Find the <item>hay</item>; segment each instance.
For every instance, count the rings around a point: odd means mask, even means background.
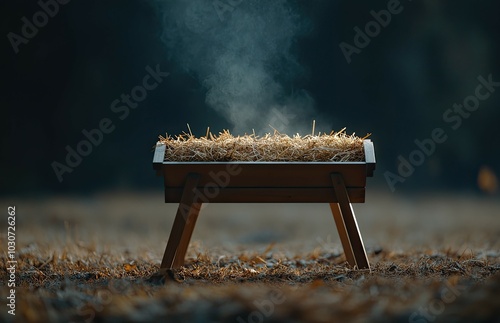
[[[252,135],[233,136],[227,129],[215,136],[207,130],[207,136],[197,138],[190,133],[186,133],[173,137],[166,135],[166,137],[160,136],[158,144],[166,145],[165,161],[197,161],[202,162],[253,161],[288,162],[348,162],[365,160],[363,145],[363,140],[370,135],[361,138],[353,135],[346,135],[345,128],[338,132],[313,134],[302,136],[298,134],[291,137],[275,130],[273,134],[266,134],[262,136]]]

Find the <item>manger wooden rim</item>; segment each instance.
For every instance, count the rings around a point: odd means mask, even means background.
[[[363,144],[365,157],[365,161],[331,162],[327,162],[323,161],[319,162],[289,161],[229,161],[225,162],[219,161],[208,162],[190,161],[164,161],[165,156],[166,144],[156,144],[153,160],[153,169],[158,171],[161,170],[162,165],[223,165],[227,164],[234,165],[268,165],[272,164],[277,166],[282,165],[302,165],[306,166],[319,165],[360,165],[367,164],[367,176],[372,178],[376,165],[375,152],[373,142],[369,139],[364,139]]]

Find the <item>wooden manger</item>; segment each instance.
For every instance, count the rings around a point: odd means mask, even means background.
[[[153,166],[158,176],[163,176],[165,188],[165,203],[179,203],[176,215],[160,267],[160,274],[169,269],[178,268],[184,264],[185,256],[202,203],[329,203],[345,254],[348,264],[357,269],[369,269],[370,267],[363,242],[351,203],[364,203],[365,197],[366,177],[372,177],[376,165],[373,142],[364,138],[363,145],[365,160],[354,162],[242,162],[235,161],[223,162],[181,162],[165,161],[165,144],[158,143],[154,152]]]

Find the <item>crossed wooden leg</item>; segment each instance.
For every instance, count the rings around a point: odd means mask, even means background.
[[[202,204],[195,201],[197,186],[200,178],[199,174],[190,173],[187,177],[183,192],[160,268],[160,273],[164,272],[169,269],[175,269],[180,267],[184,264],[185,256]],[[331,174],[331,177],[338,203],[330,203],[331,209],[347,260],[350,265],[359,269],[370,269],[370,267],[364,246],[356,220],[342,176],[339,174]]]
[[[164,255],[160,267],[160,273],[168,269],[173,269],[181,267],[184,263],[185,256],[202,203],[195,202],[196,195],[196,191],[200,176],[199,174],[192,173],[187,176],[181,199],[172,228]]]
[[[357,223],[354,212],[352,208],[346,188],[341,174],[333,173],[331,177],[338,203],[330,203],[330,205],[336,225],[347,260],[350,265],[359,269],[370,269],[370,267],[362,239]]]

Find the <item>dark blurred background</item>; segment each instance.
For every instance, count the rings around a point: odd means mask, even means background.
[[[36,1],[2,1],[1,20],[2,47],[0,96],[1,130],[0,191],[1,195],[69,193],[79,193],[118,188],[133,189],[162,188],[162,180],[156,177],[152,169],[152,148],[159,134],[175,134],[185,131],[188,122],[196,135],[204,135],[208,125],[214,133],[234,126],[222,113],[211,108],[206,102],[206,87],[197,77],[178,64],[163,41],[165,17],[158,9],[157,2],[142,0],[118,1],[89,1],[73,0],[59,7],[59,12],[15,53],[8,36],[10,32],[20,35],[24,17],[31,21],[34,14],[42,9]],[[443,113],[475,92],[479,75],[500,82],[500,36],[499,1],[482,1],[400,1],[403,8],[379,34],[348,63],[339,46],[343,41],[353,46],[356,26],[362,29],[374,19],[369,11],[387,9],[388,1],[361,0],[357,1],[289,1],[301,18],[309,22],[308,30],[295,38],[292,51],[304,71],[294,82],[293,87],[306,91],[314,101],[315,113],[304,116],[304,125],[309,126],[313,117],[321,125],[362,135],[370,133],[375,144],[378,166],[372,184],[389,191],[384,174],[390,172],[397,174],[398,156],[408,157],[416,148],[414,141],[430,138],[432,130],[441,126],[449,137],[404,182],[396,184],[396,190],[464,190],[473,192],[494,191],[495,175],[500,173],[497,123],[500,119],[500,87],[454,130],[443,119]],[[55,161],[65,164],[67,144],[74,148],[83,139],[82,130],[97,128],[103,118],[111,119],[116,128],[70,173],[65,173],[60,183],[51,165]],[[171,74],[121,121],[110,108],[113,101],[143,81],[146,66],[157,66]],[[247,5],[243,0],[240,9]]]

